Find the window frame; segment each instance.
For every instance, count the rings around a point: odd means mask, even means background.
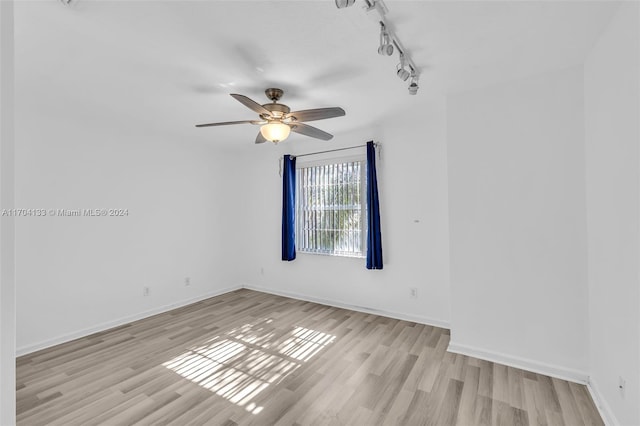
[[[354,155],[322,158],[305,160],[301,159],[297,159],[296,164],[296,201],[295,205],[296,217],[296,234],[295,238],[296,242],[296,252],[305,255],[316,255],[358,259],[362,259],[366,258],[367,250],[367,236],[368,220],[366,195],[367,179],[367,160],[366,155],[361,154],[359,155]],[[356,252],[348,253],[342,252],[338,253],[325,251],[315,251],[302,248],[299,242],[301,226],[300,217],[300,213],[302,209],[299,203],[302,191],[302,186],[299,181],[301,174],[300,169],[348,163],[352,162],[360,162],[360,224],[360,242],[361,252],[357,253]]]

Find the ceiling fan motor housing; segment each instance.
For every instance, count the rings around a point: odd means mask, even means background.
[[[276,88],[269,88],[265,90],[265,94],[273,103],[261,105],[266,109],[270,111],[272,117],[279,118],[290,112],[290,107],[276,102],[283,96],[284,92],[282,89]],[[261,115],[262,118],[265,119],[270,118],[265,115]]]
[[[263,107],[271,112],[273,116],[277,117],[280,116],[280,117],[290,112],[290,108],[286,105],[278,103],[269,103],[271,104],[266,104],[262,105]],[[261,118],[265,118],[267,117],[263,117]]]
[[[276,102],[282,97],[284,93],[282,89],[276,88],[269,88],[264,91],[267,97],[267,98],[274,102]]]

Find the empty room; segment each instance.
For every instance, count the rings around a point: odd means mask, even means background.
[[[640,1],[498,1],[308,0],[302,1],[0,0],[0,425],[438,425],[585,425],[640,426]]]

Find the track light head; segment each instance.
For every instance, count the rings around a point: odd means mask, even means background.
[[[335,0],[336,7],[340,9],[340,8],[344,8],[352,6],[355,2],[355,0]]]
[[[382,55],[383,56],[390,56],[393,54],[394,48],[392,44],[387,44],[383,45],[380,45],[378,49],[378,54]]]
[[[384,24],[381,23],[380,41],[380,45],[378,49],[378,54],[385,56],[392,56],[394,49],[391,38],[385,28]]]
[[[401,80],[406,81],[409,77],[410,73],[405,69],[403,68],[401,68],[397,70],[397,75]]]
[[[411,75],[411,73],[406,69],[405,62],[405,58],[403,53],[401,53],[400,56],[400,62],[397,66],[397,75],[401,80],[406,81]]]
[[[408,90],[410,95],[416,95],[419,88],[418,83],[418,76],[413,68],[412,68],[410,85],[408,86]]]

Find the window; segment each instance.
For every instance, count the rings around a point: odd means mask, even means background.
[[[366,162],[362,160],[351,161],[339,160],[340,162],[327,163],[312,166],[299,164],[296,174],[296,248],[298,252],[354,257],[364,257],[366,253],[365,241],[366,235],[366,177]]]

